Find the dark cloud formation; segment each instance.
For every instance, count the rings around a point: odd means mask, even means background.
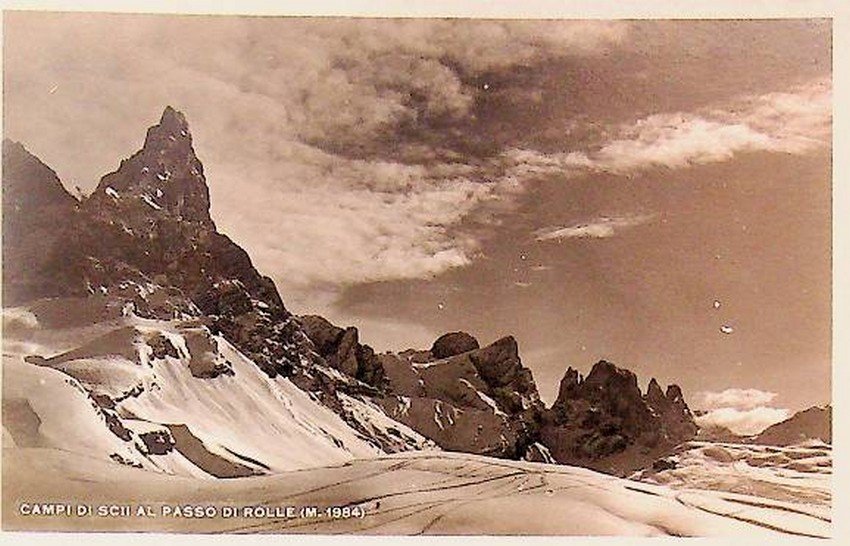
[[[461,128],[474,119],[478,95],[485,91],[474,82],[477,74],[559,57],[596,56],[617,45],[627,33],[627,24],[602,22],[393,21],[45,14],[13,14],[7,19],[7,127],[9,135],[29,143],[58,169],[66,183],[90,190],[117,158],[128,154],[165,103],[186,111],[209,175],[216,220],[248,246],[261,266],[305,298],[355,282],[426,276],[469,263],[476,241],[448,231],[482,205],[511,193],[517,181],[505,177],[499,164],[467,157],[451,142],[468,136]]]

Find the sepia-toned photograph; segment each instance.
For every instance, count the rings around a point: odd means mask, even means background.
[[[833,537],[832,371],[833,363],[833,22],[830,18],[670,19],[487,18],[167,14],[12,10],[3,12],[2,289],[2,530],[89,533],[594,536],[639,537]]]

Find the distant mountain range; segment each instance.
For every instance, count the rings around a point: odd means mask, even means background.
[[[753,437],[752,442],[757,444],[787,446],[811,439],[817,439],[828,444],[832,444],[832,408],[830,404],[824,407],[815,406],[796,413],[788,419],[770,426],[760,433]]]
[[[149,128],[143,147],[102,179],[92,194],[79,200],[67,192],[54,172],[17,142],[3,142],[3,302],[23,318],[16,324],[21,337],[45,335],[44,328],[81,333],[77,344],[66,342],[49,354],[29,353],[26,363],[60,372],[92,403],[92,424],[101,420],[111,437],[103,440],[104,449],[128,464],[230,477],[304,465],[312,449],[318,459],[434,448],[514,459],[581,465],[620,475],[644,467],[699,432],[679,386],[670,385],[664,391],[653,378],[643,394],[633,373],[601,360],[585,378],[569,367],[552,408],[543,406],[530,370],[522,364],[516,340],[508,335],[485,346],[466,332],[452,332],[438,338],[429,349],[379,354],[360,340],[357,328],[336,326],[321,316],[297,316],[287,309],[273,281],[257,271],[246,252],[218,230],[209,214],[210,200],[202,163],[197,159],[184,115],[168,106],[157,125]],[[25,424],[46,418],[33,408],[39,403],[26,393],[5,403],[17,423],[6,427],[15,442],[46,442],[48,437]],[[811,413],[767,429],[756,441],[791,442],[823,424],[823,415]]]
[[[721,425],[702,426],[698,433],[697,439],[706,441],[757,444],[780,446],[788,446],[809,440],[818,440],[828,444],[832,444],[832,409],[831,404],[823,407],[815,406],[799,411],[787,419],[769,426],[761,432],[751,435],[737,434],[728,428]],[[699,416],[701,412],[697,410],[694,415]]]

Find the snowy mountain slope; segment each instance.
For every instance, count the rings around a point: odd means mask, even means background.
[[[4,405],[12,410],[4,416],[4,429],[17,447],[52,447],[106,460],[117,457],[150,470],[189,476],[236,477],[338,463],[357,457],[369,457],[384,453],[371,437],[351,428],[336,414],[282,376],[270,377],[220,336],[213,335],[198,321],[143,319],[131,313],[100,322],[72,322],[63,336],[60,323],[45,329],[39,321],[40,308],[56,309],[61,300],[29,310],[20,308],[4,311],[6,337],[4,347]],[[376,408],[363,412],[358,421],[372,432],[397,437],[398,443],[428,449],[432,444],[402,424],[393,421]],[[354,409],[365,403],[350,395],[343,400]],[[69,348],[71,338],[78,344]]]
[[[832,528],[829,519],[797,509],[796,505],[740,495],[736,496],[707,491],[680,491],[667,487],[635,482],[577,467],[502,460],[468,454],[410,452],[270,476],[225,480],[195,480],[146,472],[122,465],[36,448],[5,451],[4,462],[10,468],[3,485],[12,498],[38,498],[46,501],[73,498],[92,505],[144,503],[153,507],[155,517],[75,518],[26,518],[19,515],[13,503],[3,503],[4,529],[137,531],[222,533],[421,534],[688,536],[716,536],[773,540],[787,536],[828,537]],[[252,507],[266,508],[314,506],[321,510],[316,517],[263,517],[242,512],[236,517],[186,518],[161,515],[162,506]],[[355,506],[363,510],[363,517],[340,518],[324,512],[325,507]]]
[[[513,461],[452,452],[408,452],[387,456],[361,431],[350,428],[340,416],[282,377],[270,378],[224,339],[212,334],[198,320],[158,320],[93,313],[90,320],[75,319],[63,330],[52,316],[62,301],[5,311],[4,369],[4,529],[129,530],[192,532],[423,534],[525,534],[673,536],[830,536],[830,452],[826,446],[812,443],[791,448],[690,442],[675,456],[675,468],[640,476],[642,483],[570,466]],[[123,504],[145,502],[160,511],[162,505],[317,506],[357,505],[365,510],[364,518],[340,519],[325,515],[303,519],[245,517],[198,519],[172,518],[22,518],[16,507],[27,499]],[[339,393],[344,410],[363,425],[390,435],[416,436],[414,432],[388,416],[366,397]]]
[[[36,447],[47,447],[108,460],[114,455],[133,464],[142,465],[141,455],[135,451],[131,445],[110,432],[105,415],[78,381],[56,370],[31,365],[18,358],[3,355],[3,372],[4,389],[3,410],[4,436],[8,435],[14,446],[21,448]]]

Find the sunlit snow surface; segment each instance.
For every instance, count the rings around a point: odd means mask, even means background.
[[[132,316],[78,325],[63,324],[63,328],[42,328],[36,319],[19,309],[3,314],[10,343],[4,343],[4,405],[18,410],[20,418],[4,423],[4,437],[10,432],[12,441],[25,447],[51,447],[108,460],[116,454],[147,469],[182,475],[213,477],[202,461],[210,458],[227,472],[240,474],[273,472],[338,463],[357,457],[375,456],[384,453],[336,415],[283,377],[269,378],[225,340],[190,322],[148,320]],[[130,448],[141,441],[135,432],[153,424],[174,428],[187,440],[184,449],[144,458]],[[133,438],[124,442],[105,428],[106,414],[91,397],[100,393],[117,400],[114,412]],[[195,378],[190,369],[194,361],[225,366],[231,371],[213,378]],[[154,357],[150,337],[159,335],[169,340],[178,356]],[[373,429],[390,426],[388,417],[373,412],[362,420]],[[24,361],[25,356],[51,357],[69,350],[66,357],[36,365]],[[185,450],[197,451],[200,464],[186,464]],[[414,441],[425,439],[402,425],[398,426]]]
[[[693,536],[830,536],[831,448],[818,443],[786,448],[691,442],[671,458],[675,468],[622,479],[580,468],[494,459],[481,456],[434,451],[384,454],[334,413],[284,378],[269,379],[233,347],[190,322],[145,320],[131,315],[104,317],[88,303],[78,302],[79,307],[4,310],[3,485],[3,525],[6,530],[24,529],[271,533],[656,535]],[[353,519],[149,518],[26,518],[16,511],[22,500],[151,505],[157,513],[161,504],[301,506],[359,505],[366,517]],[[343,406],[369,430],[393,429],[405,435],[417,435],[365,400],[343,396]],[[94,402],[91,392],[102,392],[120,400],[115,410],[130,440],[123,440],[107,428],[108,412]],[[160,456],[148,453],[140,438],[154,434],[171,434],[185,445]],[[231,372],[212,378],[193,377],[189,366],[197,357],[229,368]],[[178,356],[155,357],[151,339],[156,334],[169,339]],[[216,479],[210,474],[217,467],[258,476]],[[25,356],[51,357],[62,353],[68,357],[36,364],[23,360]],[[198,336],[209,345],[199,351]]]
[[[830,524],[824,519],[807,513],[795,504],[771,502],[757,497],[733,496],[693,490],[686,491],[616,478],[577,467],[500,460],[467,454],[411,452],[268,476],[222,480],[198,480],[160,474],[48,449],[15,449],[4,451],[5,499],[72,499],[97,504],[146,502],[158,513],[162,504],[184,504],[210,506],[358,506],[364,510],[365,518],[214,518],[198,520],[165,517],[143,518],[106,518],[82,520],[63,518],[24,518],[16,515],[13,503],[4,502],[4,529],[133,530],[139,531],[236,533],[481,534],[539,535],[730,536],[768,538],[782,535],[829,536]]]

